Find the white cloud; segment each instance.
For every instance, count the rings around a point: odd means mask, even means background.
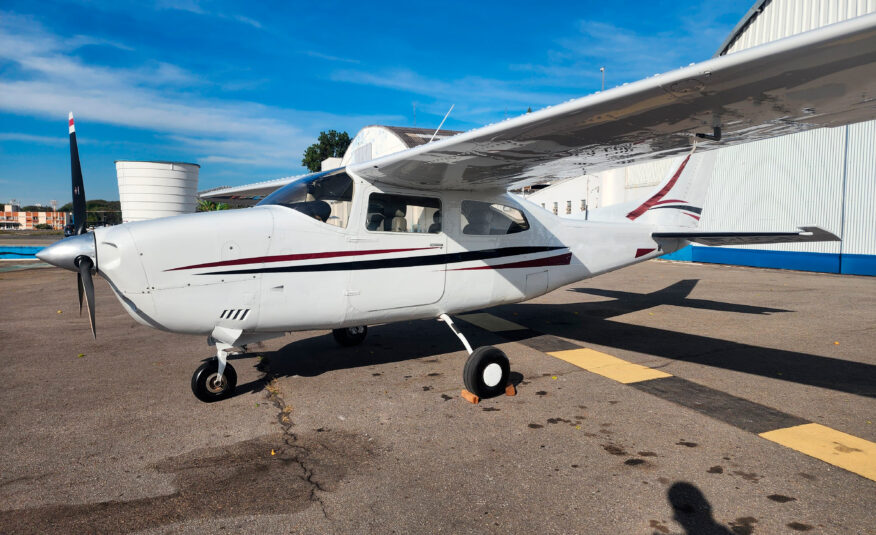
[[[308,56],[329,61],[347,63],[358,64],[361,62],[358,60],[349,58],[334,56],[314,51],[306,51],[304,54]]]
[[[397,69],[377,73],[357,70],[342,70],[334,72],[331,76],[331,80],[398,90],[432,98],[434,102],[418,103],[418,110],[442,116],[451,104],[455,104],[454,115],[458,117],[464,116],[466,120],[473,122],[493,120],[508,107],[512,107],[512,115],[518,115],[530,106],[534,109],[562,102],[579,95],[536,90],[530,82],[508,81],[471,76],[450,80],[443,80],[427,77],[407,69]]]
[[[205,2],[198,0],[161,0],[154,5],[158,9],[183,11],[196,14],[221,18],[235,21],[246,24],[258,29],[262,29],[262,24],[257,20],[238,14],[234,14],[226,13],[221,10],[217,11],[209,10],[204,7]]]
[[[58,137],[33,135],[24,133],[14,132],[0,132],[0,141],[17,141],[29,143],[36,143],[54,145],[64,145],[68,143],[68,136]]]
[[[119,69],[87,64],[66,52],[66,39],[46,31],[30,19],[0,12],[0,59],[18,64],[21,73],[17,79],[0,78],[0,110],[14,114],[47,117],[64,121],[69,110],[74,111],[81,131],[90,121],[149,130],[166,135],[169,142],[193,153],[198,160],[248,163],[297,169],[300,165],[300,155],[318,131],[330,125],[336,128],[354,128],[360,125],[399,119],[395,117],[364,116],[352,117],[266,106],[259,103],[205,98],[186,90],[208,82],[175,65],[163,63]]]

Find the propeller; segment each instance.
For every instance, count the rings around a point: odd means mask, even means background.
[[[92,271],[97,271],[96,254],[96,243],[94,233],[86,233],[86,201],[75,133],[74,121],[72,111],[69,116],[69,125],[72,183],[74,218],[74,235],[53,244],[39,251],[36,256],[42,261],[77,273],[77,282],[80,316],[84,296],[89,316],[92,334],[96,339],[95,316],[95,298]]]
[[[78,272],[77,275],[77,281],[79,296],[79,302],[80,316],[82,311],[82,298],[84,292],[86,299],[86,305],[89,315],[91,331],[96,340],[95,309],[95,298],[93,281],[91,271],[94,265],[90,257],[83,256],[78,258],[77,263]]]
[[[86,203],[83,180],[80,163],[74,121],[72,111],[68,116],[70,143],[71,168],[74,235],[79,235],[86,232]]]

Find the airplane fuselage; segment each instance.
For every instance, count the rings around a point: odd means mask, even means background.
[[[334,226],[284,206],[266,205],[247,209],[202,213],[127,224],[95,230],[97,267],[131,315],[141,323],[177,333],[210,334],[217,326],[249,333],[280,333],[289,331],[336,328],[434,317],[535,298],[569,283],[623,267],[675,249],[660,248],[651,237],[652,225],[625,223],[605,223],[562,218],[508,193],[451,191],[439,193],[383,187],[368,183],[350,174],[355,188],[345,227]],[[367,229],[368,201],[373,193],[428,197],[439,201],[443,221],[438,232],[398,232]],[[462,204],[474,201],[516,209],[524,214],[529,228],[508,234],[474,234],[463,232]]]

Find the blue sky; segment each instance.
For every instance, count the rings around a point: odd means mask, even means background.
[[[606,88],[710,58],[754,0],[590,2],[357,2],[233,2],[198,0],[41,2],[5,0],[0,4],[0,203],[14,198],[23,204],[70,201],[66,114],[75,113],[87,198],[118,199],[114,161],[128,159],[189,161],[201,164],[199,189],[240,184],[302,173],[301,154],[323,129],[347,130],[351,136],[368,124],[414,125],[421,127],[435,128],[452,103],[455,107],[444,128],[466,130],[588,94],[600,88],[600,66],[606,65]]]

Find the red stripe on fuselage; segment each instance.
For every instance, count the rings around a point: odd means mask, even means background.
[[[172,271],[202,268],[264,263],[318,259],[366,255],[383,254],[436,249],[441,247],[423,247],[421,248],[389,249],[356,251],[341,251],[268,256],[246,258],[215,262],[192,265],[169,269],[164,271]]]
[[[640,258],[638,257],[644,256],[654,251],[656,249],[654,248],[638,248],[635,254],[635,258]]]
[[[649,209],[657,204],[674,186],[689,160],[690,156],[689,154],[679,167],[676,172],[664,187],[636,209],[628,213],[626,217],[631,220],[635,220]]]
[[[557,256],[539,259],[497,265],[452,269],[447,271],[474,270],[500,269],[515,268],[522,268],[548,266],[568,265],[571,263],[572,253],[567,253]]]

